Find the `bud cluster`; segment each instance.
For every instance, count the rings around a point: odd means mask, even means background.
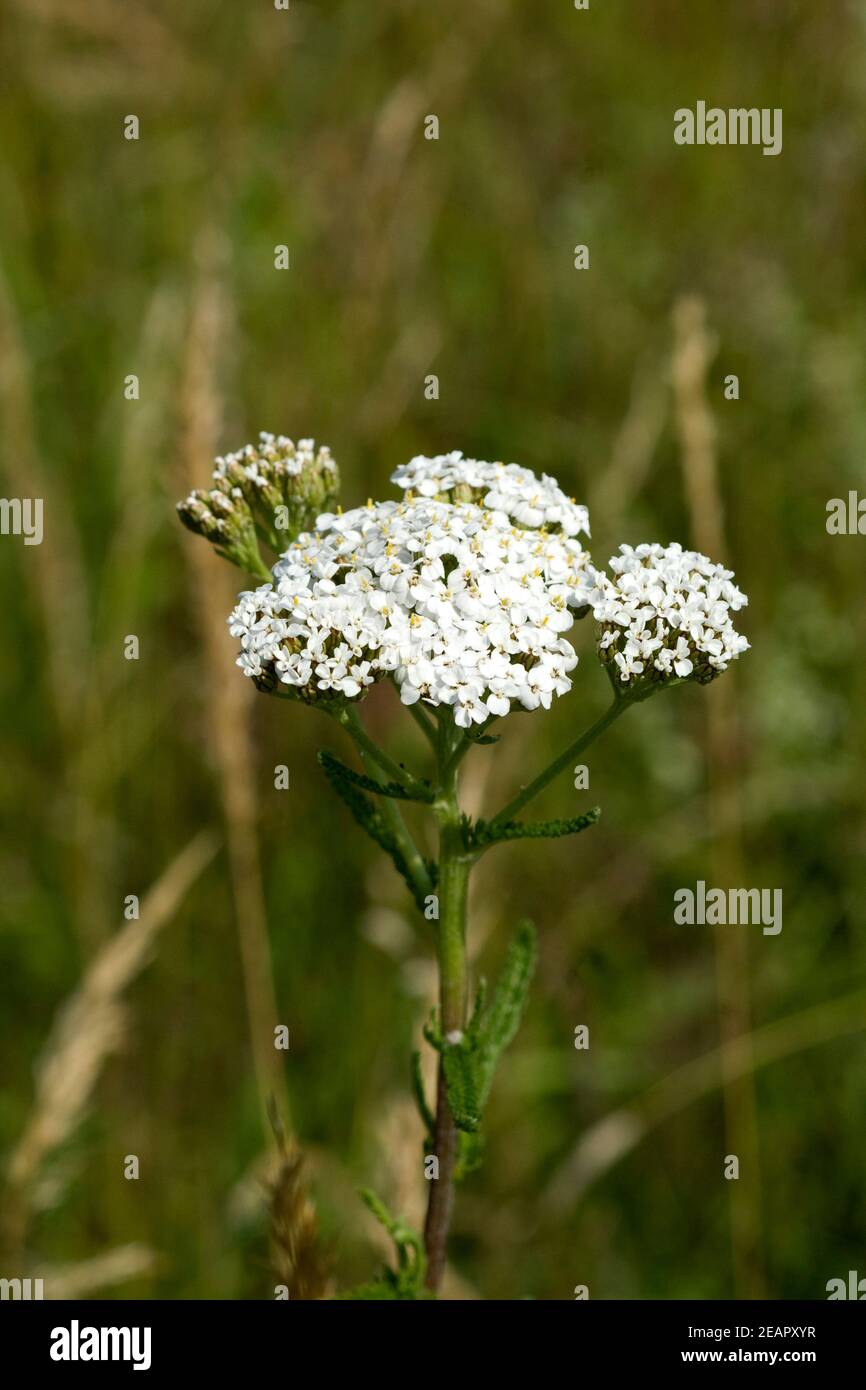
[[[258,443],[216,459],[211,489],[193,491],[178,507],[179,518],[188,529],[207,538],[225,559],[252,574],[267,577],[270,572],[259,551],[260,541],[280,554],[298,534],[313,527],[319,514],[335,504],[339,488],[339,472],[327,446],[317,449],[313,440],[303,439],[296,444],[285,436],[261,432]]]

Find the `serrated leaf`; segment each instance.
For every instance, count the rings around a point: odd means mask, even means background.
[[[509,949],[489,1007],[480,1022],[477,1037],[477,1081],[479,1102],[482,1109],[488,1097],[497,1063],[502,1053],[515,1036],[525,1007],[535,967],[537,953],[535,929],[530,921],[524,921],[519,924]]]
[[[332,787],[347,807],[358,824],[389,856],[406,883],[419,909],[424,912],[426,895],[416,884],[406,860],[397,842],[392,835],[380,811],[376,806],[353,781],[342,776],[333,766],[337,759],[325,759],[320,756],[319,761]],[[436,886],[437,866],[425,860],[425,865],[432,888]]]
[[[473,1041],[477,1038],[487,997],[487,981],[483,976],[479,981],[473,1007],[473,1011],[467,1026],[467,1034]]]
[[[395,1270],[385,1270],[380,1281],[361,1288],[381,1287],[382,1283],[393,1286],[395,1293],[383,1296],[404,1299],[421,1298],[426,1270],[426,1259],[422,1240],[418,1233],[400,1218],[393,1217],[381,1199],[371,1189],[362,1189],[359,1194],[364,1203],[390,1236],[395,1246],[396,1266]],[[360,1293],[361,1297],[380,1296],[367,1293]]]
[[[425,1030],[425,1036],[441,1053],[449,1106],[457,1129],[468,1136],[477,1134],[499,1059],[517,1031],[526,1003],[536,961],[536,943],[534,927],[525,920],[518,927],[507,953],[501,974],[488,1009],[484,1008],[486,986],[484,980],[480,984],[470,1022],[460,1042],[449,1042],[432,1029]],[[477,1149],[475,1162],[470,1166],[478,1166],[481,1152]],[[463,1163],[463,1172],[472,1168]]]
[[[502,841],[526,838],[556,838],[579,833],[597,823],[601,814],[600,808],[596,807],[575,818],[535,822],[512,821],[504,822],[480,820],[464,829],[464,839],[467,849],[480,851]]]
[[[481,1167],[483,1160],[484,1141],[480,1132],[470,1133],[461,1130],[458,1134],[458,1150],[454,1176],[456,1182],[461,1182],[474,1171]]]
[[[423,794],[411,792],[397,782],[381,783],[369,775],[352,770],[338,758],[326,750],[322,750],[317,755],[318,761],[325,771],[332,783],[341,780],[362,791],[408,801],[432,802],[434,794],[432,789],[426,790]]]
[[[469,1039],[465,1035],[461,1043],[444,1043],[441,1053],[449,1105],[455,1125],[459,1130],[469,1133],[477,1132],[480,1122],[480,1106],[475,1053]]]

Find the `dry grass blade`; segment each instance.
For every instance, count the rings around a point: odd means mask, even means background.
[[[81,36],[94,42],[108,45],[140,67],[174,74],[181,70],[182,52],[171,31],[151,8],[143,6],[131,7],[120,0],[47,0],[16,0],[16,8],[23,18],[34,24],[42,25],[52,40],[57,41],[59,30],[62,35]]]
[[[127,922],[111,942],[99,952],[73,994],[62,1007],[43,1050],[37,1070],[36,1096],[31,1118],[11,1158],[7,1177],[12,1192],[11,1233],[18,1242],[26,1228],[29,1195],[44,1159],[73,1133],[84,1113],[105,1060],[119,1042],[123,1029],[122,993],[144,966],[159,932],[173,916],[181,900],[215,854],[218,841],[211,833],[203,832],[196,836],[168,867],[141,904],[140,920]]]
[[[725,559],[724,519],[720,494],[716,456],[716,431],[706,392],[707,374],[716,349],[716,341],[707,328],[705,307],[702,300],[694,296],[686,296],[676,302],[673,315],[675,338],[672,368],[676,422],[680,439],[683,476],[688,501],[693,538],[697,546],[719,563]]]
[[[650,469],[654,453],[663,429],[667,408],[667,384],[654,365],[643,363],[635,374],[627,412],[614,441],[608,467],[600,471],[591,482],[588,500],[590,515],[597,533],[605,536],[612,531],[633,501],[639,495]]]
[[[586,1130],[550,1183],[542,1204],[550,1215],[572,1208],[591,1186],[638,1145],[650,1130],[732,1079],[753,1075],[754,1071],[802,1051],[866,1029],[866,994],[860,992],[804,1011],[762,1027],[747,1037],[740,1037],[694,1059],[669,1074],[629,1104],[603,1117]]]
[[[257,792],[250,720],[255,691],[232,670],[237,652],[227,633],[225,619],[234,604],[240,579],[206,547],[187,537],[185,550],[204,652],[208,722],[218,764],[252,1049],[262,1115],[266,1119],[271,1098],[275,1099],[283,1127],[289,1129],[289,1105],[279,1052],[273,1045],[275,1025],[279,1024],[264,901],[257,822]],[[182,399],[183,438],[176,469],[178,491],[186,491],[205,482],[222,441],[222,379],[226,370],[223,345],[231,339],[232,302],[225,271],[230,248],[224,236],[207,226],[197,241],[198,272],[186,346]]]
[[[42,499],[45,517],[45,534],[37,559],[22,564],[22,581],[30,589],[32,605],[45,631],[45,665],[53,701],[54,713],[67,747],[75,745],[78,733],[78,714],[90,645],[87,587],[78,534],[72,518],[74,513],[59,479],[46,475],[40,456],[33,410],[30,364],[21,337],[14,301],[0,265],[0,415],[4,424],[0,436],[3,471],[12,495]]]
[[[158,1255],[148,1247],[137,1243],[130,1243],[110,1250],[92,1258],[64,1265],[44,1267],[39,1273],[44,1281],[44,1295],[47,1300],[63,1300],[84,1298],[100,1290],[151,1275],[156,1271],[159,1261]]]
[[[707,328],[704,301],[692,295],[677,301],[673,315],[675,336],[672,375],[684,484],[689,507],[693,544],[717,561],[725,561],[727,549],[716,453],[716,431],[707,393],[708,372],[717,344]],[[709,866],[714,882],[733,886],[743,883],[746,872],[743,849],[742,814],[743,761],[735,695],[737,675],[730,673],[707,692],[705,748],[708,773],[708,810],[712,834]],[[727,1152],[739,1155],[743,1180],[729,1184],[735,1292],[740,1297],[758,1298],[764,1295],[758,1113],[751,1068],[723,1077]],[[714,932],[720,1037],[724,1045],[740,1039],[747,1048],[751,1034],[751,1012],[749,948],[742,923]],[[722,1050],[723,1064],[729,1052]]]

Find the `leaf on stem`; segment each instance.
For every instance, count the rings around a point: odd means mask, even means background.
[[[473,824],[466,820],[463,827],[465,845],[468,851],[480,851],[500,842],[523,838],[555,838],[579,833],[597,823],[601,814],[600,808],[596,807],[575,818],[535,822],[513,821],[502,822],[478,820]]]
[[[470,1022],[462,1036],[453,1040],[443,1036],[434,1021],[423,1030],[427,1039],[441,1054],[449,1105],[456,1126],[463,1134],[477,1137],[483,1110],[489,1095],[496,1067],[503,1052],[516,1034],[526,1003],[536,961],[536,940],[534,927],[528,920],[519,925],[507,953],[501,974],[489,1006],[485,1008],[486,988],[483,980],[479,988]],[[461,1145],[460,1172],[464,1174],[480,1163],[480,1142]]]
[[[364,773],[360,773],[350,768],[327,750],[321,750],[316,757],[333,784],[338,778],[364,791],[397,799],[415,801],[432,802],[434,795],[433,789],[424,788],[423,793],[409,790],[397,782],[382,783]]]
[[[470,1035],[466,1033],[459,1043],[444,1041],[441,1052],[449,1105],[456,1127],[461,1131],[472,1134],[478,1130],[481,1117],[481,1106],[478,1088],[478,1073],[475,1047]]]
[[[471,1173],[477,1170],[483,1163],[484,1143],[483,1137],[479,1132],[469,1133],[461,1130],[458,1134],[458,1141],[457,1160],[454,1173],[455,1182],[462,1182]]]
[[[426,1270],[426,1259],[422,1240],[419,1234],[405,1222],[392,1216],[380,1198],[369,1189],[363,1189],[359,1194],[367,1207],[387,1232],[394,1244],[396,1268],[384,1268],[377,1280],[336,1296],[341,1300],[415,1300],[430,1297],[423,1287]]]
[[[477,1030],[480,1103],[483,1107],[488,1097],[496,1066],[502,1053],[515,1036],[525,1008],[537,958],[536,934],[533,924],[527,920],[519,924],[507,953],[505,962],[490,1005],[481,1017]]]
[[[423,911],[425,907],[425,895],[414,881],[411,870],[401,849],[378,808],[360,789],[353,780],[345,778],[333,765],[343,768],[337,759],[325,759],[320,755],[319,760],[329,781],[362,829],[389,855],[397,870],[404,879],[418,907]],[[424,861],[431,883],[435,889],[437,868],[430,861]]]

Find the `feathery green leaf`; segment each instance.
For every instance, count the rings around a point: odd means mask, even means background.
[[[480,1123],[480,1104],[478,1086],[477,1066],[474,1047],[468,1036],[464,1035],[461,1041],[456,1043],[444,1042],[441,1053],[449,1105],[456,1128],[470,1134],[476,1132]]]
[[[435,1130],[435,1118],[427,1102],[424,1086],[421,1053],[418,1049],[412,1051],[411,1060],[411,1076],[413,1093],[420,1116],[426,1127],[425,1148],[432,1146]]]
[[[578,833],[597,823],[601,814],[599,806],[577,817],[537,822],[510,821],[504,822],[478,820],[475,824],[464,827],[464,841],[468,850],[481,850],[500,842],[523,838],[556,838]]]
[[[399,845],[391,833],[379,809],[359,788],[353,780],[346,778],[332,766],[340,761],[320,754],[319,761],[331,785],[361,827],[391,858],[397,870],[404,879],[418,907],[423,911],[425,906],[425,895],[416,885],[406,860]],[[436,887],[437,865],[425,860],[425,864],[432,887]]]
[[[422,1240],[419,1234],[400,1218],[393,1217],[381,1199],[371,1189],[362,1189],[359,1194],[364,1203],[390,1236],[395,1246],[396,1268],[384,1270],[378,1280],[342,1295],[343,1299],[414,1299],[424,1297],[423,1284],[426,1271],[426,1259]]]
[[[454,1173],[455,1181],[460,1182],[482,1165],[483,1159],[484,1141],[482,1136],[479,1132],[469,1133],[461,1130],[458,1134],[458,1141],[457,1160]]]
[[[440,1051],[449,1104],[456,1127],[462,1134],[477,1135],[483,1110],[488,1098],[497,1064],[503,1052],[516,1034],[526,1003],[536,961],[536,941],[534,928],[529,921],[520,922],[507,953],[503,968],[489,1007],[485,1009],[486,983],[481,980],[470,1021],[460,1041],[451,1042],[442,1037],[434,1023],[425,1028],[425,1038]],[[469,1146],[463,1145],[457,1169],[462,1173],[469,1172],[480,1163],[480,1145]]]
[[[526,920],[520,923],[507,953],[505,962],[489,1008],[481,1019],[477,1035],[478,1094],[481,1107],[486,1103],[497,1063],[502,1053],[515,1036],[525,1007],[537,958],[536,935],[532,923]]]
[[[318,761],[325,771],[332,783],[341,780],[361,790],[397,799],[412,801],[432,802],[434,794],[433,789],[425,788],[423,796],[420,792],[410,792],[407,788],[396,782],[382,783],[364,773],[353,770],[328,751],[324,750],[317,754]]]

